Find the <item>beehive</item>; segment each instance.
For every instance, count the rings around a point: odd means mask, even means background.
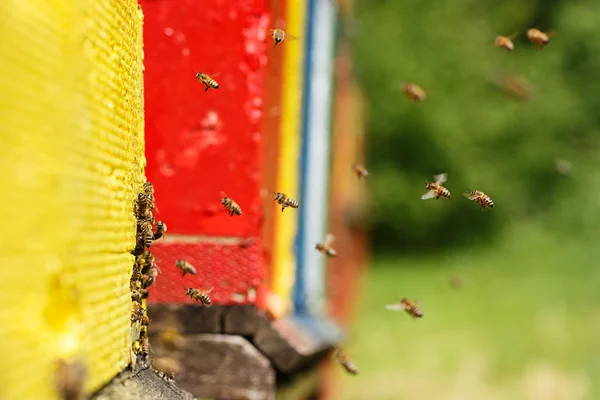
[[[0,114],[2,154],[0,158],[0,263],[2,274],[0,288],[0,399],[56,399],[52,381],[55,358],[82,357],[89,366],[88,391],[97,389],[125,367],[129,361],[131,300],[128,285],[134,258],[130,254],[135,240],[134,199],[144,180],[142,25],[143,17],[136,0],[4,0],[0,14]]]

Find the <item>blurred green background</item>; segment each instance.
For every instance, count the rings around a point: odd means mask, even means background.
[[[373,259],[347,349],[361,370],[358,377],[347,376],[341,371],[342,399],[495,400],[600,400],[600,266],[597,260],[600,202],[600,1],[524,1],[458,0],[432,3],[419,0],[356,0],[351,31],[357,73],[367,104],[367,167],[371,174],[368,182],[375,201],[372,231]],[[523,75],[533,87],[528,99],[511,98],[489,79],[504,75]],[[448,172],[452,199],[420,201],[427,180],[439,172]],[[420,301],[425,318],[414,321],[405,314],[387,311],[384,306],[406,296]],[[399,90],[402,81],[416,81],[429,95],[423,104],[410,103]],[[469,189],[483,190],[495,200],[495,209],[484,212],[461,194]],[[549,45],[541,51],[528,42],[524,32],[531,27],[554,32]],[[495,36],[516,33],[513,53],[493,46]],[[464,283],[459,289],[450,286],[453,279]],[[559,160],[566,160],[571,169],[561,169]]]

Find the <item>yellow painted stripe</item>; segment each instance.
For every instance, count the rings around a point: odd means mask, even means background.
[[[301,149],[301,121],[304,62],[306,4],[302,1],[293,0],[286,3],[286,31],[300,40],[286,41],[283,46],[284,56],[282,87],[282,109],[281,118],[279,160],[277,182],[277,191],[285,193],[298,200],[300,171],[299,165]],[[275,240],[273,252],[273,291],[285,301],[286,310],[290,310],[295,277],[296,259],[294,252],[294,241],[297,230],[297,214],[291,209],[287,209],[285,213],[275,212]]]

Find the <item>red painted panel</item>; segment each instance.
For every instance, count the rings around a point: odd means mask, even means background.
[[[147,302],[156,303],[172,302],[177,303],[195,303],[185,293],[187,288],[209,289],[213,288],[209,295],[215,304],[244,304],[253,303],[262,306],[266,289],[264,285],[265,271],[262,265],[260,243],[259,238],[255,237],[252,244],[247,247],[241,247],[237,245],[227,245],[212,243],[184,243],[156,242],[152,245],[151,250],[161,271],[156,280],[156,284],[150,287],[150,295]],[[178,259],[184,259],[193,265],[197,271],[196,275],[187,274],[182,278],[181,271],[174,265]],[[251,295],[254,290],[256,295]]]
[[[262,212],[260,195],[261,173],[261,150],[263,111],[263,90],[267,59],[267,49],[271,43],[268,30],[271,23],[265,0],[141,0],[145,17],[144,27],[147,179],[154,183],[159,213],[156,217],[168,223],[169,233],[228,236],[259,235]],[[222,190],[242,207],[242,218],[230,218],[220,204]],[[220,88],[204,92],[204,86],[195,79],[195,72],[216,73]]]

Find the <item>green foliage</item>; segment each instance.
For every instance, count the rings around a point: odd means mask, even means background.
[[[589,233],[597,225],[600,205],[595,199],[600,175],[598,153],[600,142],[600,79],[595,79],[600,67],[600,1],[524,1],[460,0],[434,3],[417,0],[391,1],[356,0],[354,47],[356,69],[368,104],[367,137],[367,166],[371,173],[369,182],[377,205],[374,211],[374,244],[385,249],[416,251],[447,248],[493,239],[506,228],[525,220],[535,220],[547,229],[563,232]],[[492,73],[520,74],[530,80],[534,88],[531,99],[522,101],[509,97],[488,81]],[[448,172],[452,199],[421,201],[419,197],[425,192],[425,181],[440,172]],[[494,199],[497,208],[486,213],[461,196],[468,188],[484,191]],[[427,91],[429,98],[422,104],[412,104],[398,90],[402,81],[415,81]],[[539,50],[526,40],[525,33],[531,26],[555,33],[546,49]],[[518,32],[513,53],[492,46],[496,35],[509,35]],[[557,159],[570,160],[574,172],[567,178],[554,172]]]

